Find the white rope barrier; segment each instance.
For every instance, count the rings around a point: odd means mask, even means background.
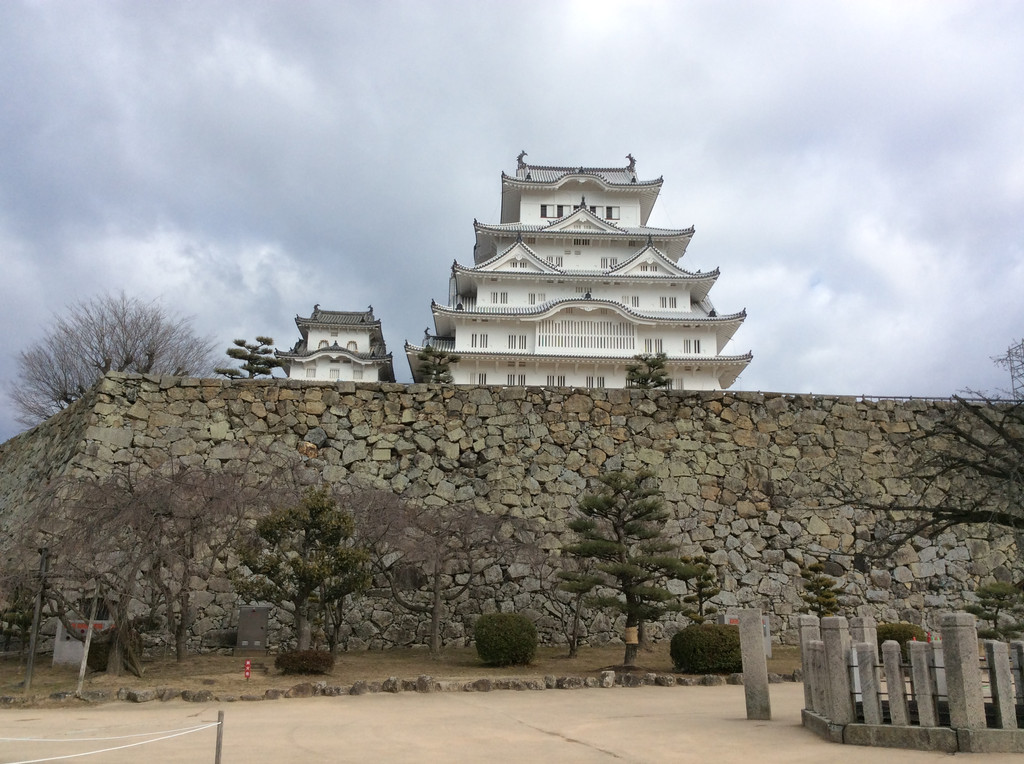
[[[11,764],[37,764],[41,762],[45,762],[70,759],[115,751],[161,741],[181,736],[213,727],[219,727],[221,722],[212,722],[206,724],[173,732],[172,734],[152,733],[147,734],[162,734],[162,736],[148,740],[140,741],[123,745],[90,751],[57,756],[11,762]],[[121,738],[135,737],[140,735],[126,735]],[[64,739],[60,742],[72,741],[72,739]],[[99,740],[104,738],[94,738]]]
[[[216,724],[216,722],[211,722],[204,725],[191,727],[131,734],[126,735],[102,737],[62,738],[22,738],[0,737],[0,741],[5,742],[83,742],[125,739],[136,737],[144,737],[152,735],[164,735],[181,732],[189,732],[207,728],[212,725]]]

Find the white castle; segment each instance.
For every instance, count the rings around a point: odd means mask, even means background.
[[[309,317],[295,316],[295,322],[302,336],[289,351],[276,351],[276,357],[284,363],[284,368],[289,378],[338,381],[394,381],[392,358],[386,347],[379,320],[374,317],[372,305],[365,311],[344,311],[322,310],[317,303]]]
[[[461,357],[450,369],[456,384],[556,386],[626,388],[628,370],[637,355],[664,353],[672,389],[715,390],[731,386],[753,355],[723,355],[723,350],[745,318],[745,311],[720,316],[707,297],[720,272],[689,272],[678,265],[695,230],[651,228],[646,225],[664,180],[639,180],[632,155],[623,168],[560,167],[528,165],[522,152],[514,177],[502,173],[501,222],[493,225],[474,221],[476,240],[472,267],[453,263],[447,302],[431,302],[435,331],[427,331],[422,345],[405,344],[414,381],[423,381],[422,365],[417,356],[428,346]]]

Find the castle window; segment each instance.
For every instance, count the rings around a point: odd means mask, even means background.
[[[318,349],[323,349],[329,347],[329,342],[326,340],[320,340],[318,345]]]
[[[316,379],[316,367],[312,366],[308,366],[310,367],[306,367],[306,379]]]
[[[660,304],[662,308],[673,308],[673,309],[677,307],[677,298],[673,296],[671,297],[662,296],[660,299]]]
[[[357,351],[358,346],[357,345],[356,341],[349,341],[347,344],[347,349],[350,351]]]
[[[663,352],[663,339],[645,339],[644,343],[645,353],[659,353]]]
[[[480,334],[474,333],[471,336],[471,348],[487,348],[488,344],[488,336],[485,332]]]
[[[586,239],[578,238],[573,240],[573,246],[589,246],[591,243],[591,239]]]
[[[617,206],[606,206],[605,209],[605,218],[609,220],[618,220],[620,217],[620,208]]]
[[[564,387],[566,378],[565,375],[547,375],[547,382],[548,386],[557,386]]]
[[[487,385],[487,373],[478,373],[477,383],[480,385]]]
[[[338,380],[340,375],[340,368],[330,368],[329,371],[329,378],[333,380]]]
[[[359,380],[363,379],[363,369],[357,366],[353,368],[353,380]]]

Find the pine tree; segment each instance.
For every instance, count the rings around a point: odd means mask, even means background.
[[[428,345],[416,355],[420,363],[420,371],[423,381],[431,383],[450,383],[454,380],[449,366],[457,363],[461,360],[460,356],[449,353],[432,345]]]
[[[708,603],[721,592],[717,584],[717,577],[715,569],[704,555],[696,557],[683,557],[682,562],[688,571],[685,577],[693,592],[683,597],[684,608],[680,612],[696,624],[703,624],[708,617],[714,615],[718,612],[717,608]]]
[[[842,591],[835,580],[824,573],[824,565],[820,563],[815,563],[801,569],[800,573],[804,581],[804,591],[800,594],[806,605],[804,612],[812,612],[819,617],[833,616],[839,612],[838,596]]]
[[[273,338],[264,336],[256,336],[256,343],[250,343],[243,339],[235,339],[232,346],[225,351],[230,358],[244,362],[238,367],[224,367],[215,369],[215,373],[232,378],[255,378],[261,376],[272,376],[273,369],[283,367],[283,362],[275,357],[273,346]]]
[[[660,489],[654,484],[653,473],[643,470],[633,474],[618,471],[599,476],[601,487],[597,493],[585,495],[578,503],[579,516],[568,524],[581,540],[565,547],[565,552],[577,558],[594,560],[594,572],[602,578],[603,586],[617,593],[591,596],[587,600],[593,606],[620,612],[626,616],[627,641],[623,665],[627,667],[635,666],[638,646],[632,639],[632,630],[638,630],[642,622],[655,621],[668,611],[679,609],[677,598],[666,586],[667,580],[682,579],[687,572],[681,560],[673,554],[677,547],[662,537],[665,523],[670,514],[663,502]]]
[[[966,606],[965,610],[981,619],[991,622],[992,628],[979,630],[979,637],[990,639],[1007,639],[1019,635],[1024,629],[1024,620],[1016,620],[1016,617],[1024,615],[1024,592],[1011,583],[996,581],[977,587],[978,604]]]
[[[670,381],[666,367],[667,357],[665,353],[641,354],[634,357],[635,365],[627,367],[627,386],[642,389],[652,389],[666,387]]]
[[[324,489],[308,489],[297,504],[276,509],[258,520],[252,537],[238,549],[239,559],[252,572],[251,576],[239,576],[234,583],[239,594],[251,600],[265,600],[277,603],[293,615],[298,650],[309,649],[311,638],[311,622],[329,608],[337,608],[347,595],[363,591],[370,585],[369,556],[366,550],[353,545],[354,522],[351,515],[339,507],[334,497]]]

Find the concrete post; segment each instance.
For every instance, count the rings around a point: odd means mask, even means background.
[[[1015,698],[1010,667],[1009,652],[1007,644],[997,640],[985,640],[984,646],[989,673],[992,701],[996,711],[999,728],[1004,729],[1017,729]]]
[[[855,710],[851,690],[850,669],[851,641],[846,617],[831,616],[821,619],[820,627],[825,648],[827,668],[829,703],[828,717],[833,723],[845,725],[855,721]]]
[[[747,718],[751,720],[771,720],[771,710],[767,666],[763,635],[762,616],[760,609],[746,609],[739,612],[739,622],[744,688]]]
[[[932,665],[933,650],[930,643],[912,641],[908,643],[910,656],[913,694],[917,707],[919,722],[920,727],[938,727],[938,720],[935,699],[935,690]]]
[[[1014,641],[1010,643],[1009,648],[1011,660],[1011,669],[1015,680],[1016,696],[1016,703],[1020,704],[1024,704],[1024,641]]]
[[[878,664],[879,654],[877,643],[877,624],[874,618],[870,616],[862,616],[850,618],[850,635],[853,643],[867,643],[874,646],[874,655],[875,663]]]
[[[798,620],[798,625],[801,649],[801,666],[804,679],[804,686],[805,708],[824,714],[826,709],[813,707],[812,686],[808,680],[810,675],[810,658],[808,650],[808,646],[811,641],[821,639],[820,633],[819,620],[816,616],[808,615],[801,615]]]
[[[955,729],[984,729],[986,725],[979,658],[977,634],[974,615],[966,613],[955,613],[942,616],[941,627],[951,727]]]
[[[889,704],[891,723],[896,726],[908,726],[910,722],[907,703],[905,680],[901,659],[901,653],[899,643],[893,640],[888,640],[881,645]]]
[[[822,717],[829,718],[829,702],[827,668],[824,643],[820,640],[811,640],[807,645],[811,683],[812,700],[809,708]]]
[[[863,697],[863,708],[864,720],[866,724],[878,725],[882,724],[882,715],[880,695],[880,683],[878,670],[875,660],[875,653],[877,649],[877,644],[873,645],[865,642],[858,642],[854,646],[858,659],[859,672]]]

